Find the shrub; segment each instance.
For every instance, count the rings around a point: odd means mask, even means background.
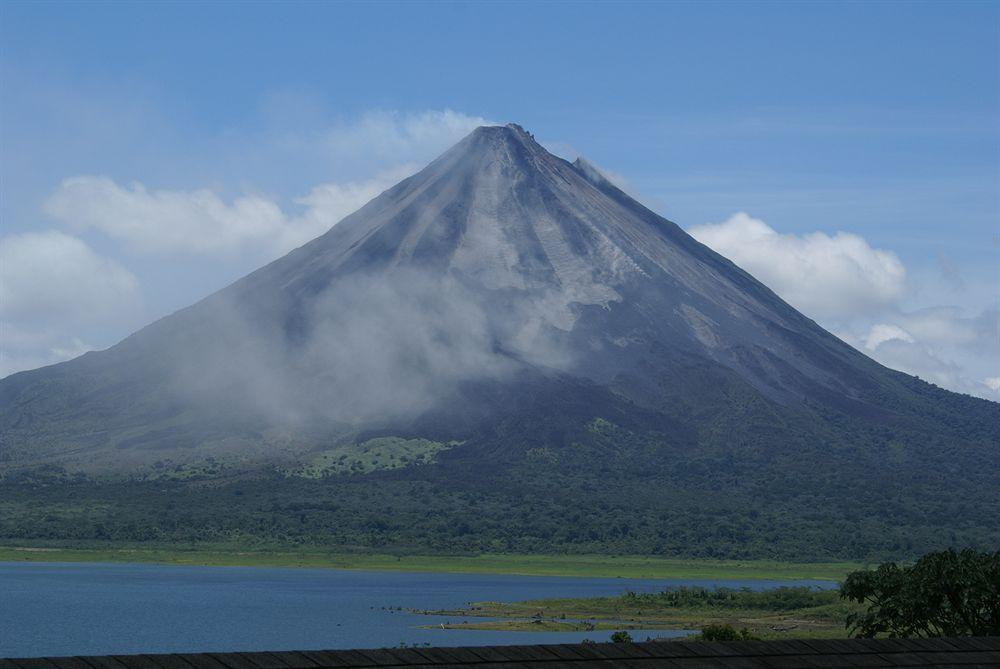
[[[704,627],[696,639],[706,641],[757,640],[760,638],[749,632],[745,627],[739,630],[728,624],[713,624]]]

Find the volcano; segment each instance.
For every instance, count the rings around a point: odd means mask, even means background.
[[[848,534],[862,500],[881,505],[882,524],[922,527],[918,535],[931,537],[947,524],[941,505],[977,504],[975,516],[1000,506],[1000,404],[948,392],[878,364],[799,313],[753,277],[624,193],[582,158],[572,163],[550,154],[518,125],[480,127],[418,173],[392,187],[312,241],[203,300],[150,325],[109,349],[0,380],[0,469],[10,481],[43,470],[69,476],[147,481],[276,477],[277,485],[339,481],[340,489],[422,482],[439,491],[443,480],[493,496],[503,487],[549,498],[567,496],[558,508],[607,502],[608,484],[625,494],[632,513],[685,506],[692,496],[775,499],[771,508],[801,521],[804,509],[828,508]],[[969,536],[1000,538],[994,523],[970,520]],[[899,501],[889,517],[882,494]],[[657,510],[663,528],[674,523]]]

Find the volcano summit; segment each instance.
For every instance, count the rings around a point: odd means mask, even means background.
[[[220,509],[202,523],[213,532],[273,533],[307,542],[485,550],[616,550],[683,553],[712,542],[716,555],[872,556],[930,549],[956,538],[970,544],[1000,541],[1000,404],[948,392],[877,364],[799,313],[753,277],[628,196],[581,158],[572,164],[547,152],[523,128],[480,127],[420,172],[392,187],[316,239],[188,308],[152,324],[109,349],[0,380],[0,472],[23,492],[43,480],[114,496],[107,516],[91,520],[106,528],[176,485],[200,508]],[[255,491],[272,519],[266,530],[255,524],[251,508],[224,491],[235,485]],[[172,520],[153,523],[162,538],[206,539]]]

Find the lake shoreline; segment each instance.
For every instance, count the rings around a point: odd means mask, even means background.
[[[370,553],[340,553],[315,549],[298,551],[258,550],[235,547],[216,547],[203,549],[124,547],[91,548],[38,546],[0,546],[0,562],[130,563],[199,566],[312,568],[373,571],[490,574],[533,576],[594,577],[632,579],[737,579],[838,581],[852,570],[863,568],[864,564],[846,563],[799,563],[768,561],[713,560],[638,556],[485,554],[481,555],[393,555]]]
[[[856,605],[840,600],[836,589],[817,590],[807,587],[779,587],[775,589],[756,592],[741,589],[715,590],[700,588],[676,591],[673,595],[630,592],[620,596],[593,598],[561,598],[514,602],[485,601],[450,610],[411,610],[412,613],[447,618],[443,623],[427,624],[427,628],[513,632],[533,631],[594,632],[614,630],[667,630],[697,633],[711,625],[727,625],[736,629],[745,629],[756,638],[768,639],[807,638],[844,638],[847,633],[845,619],[859,611]]]

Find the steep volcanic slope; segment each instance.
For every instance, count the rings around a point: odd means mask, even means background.
[[[743,271],[629,197],[582,160],[571,164],[548,153],[518,126],[480,128],[416,175],[398,184],[306,245],[185,310],[154,323],[110,349],[0,380],[0,539],[6,541],[251,542],[385,550],[669,553],[700,556],[875,559],[954,545],[997,546],[1000,533],[1000,405],[949,392],[882,367],[824,331]]]
[[[914,426],[956,439],[955,426],[973,426],[980,438],[996,439],[999,405],[952,395],[880,366],[817,326],[742,270],[627,196],[582,160],[571,164],[544,151],[521,127],[481,127],[420,172],[390,189],[313,241],[200,302],[141,330],[113,348],[0,380],[1,460],[7,469],[47,462],[92,472],[141,469],[156,461],[191,462],[213,457],[241,464],[301,460],[322,449],[357,441],[360,435],[403,435],[466,443],[448,457],[474,453],[478,443],[496,442],[476,458],[516,458],[519,446],[502,444],[508,416],[539,417],[568,402],[579,425],[611,415],[636,429],[666,431],[692,446],[746,429],[756,421],[772,440],[842,431],[833,415],[883,426]],[[540,430],[528,442],[570,440],[569,432]]]

